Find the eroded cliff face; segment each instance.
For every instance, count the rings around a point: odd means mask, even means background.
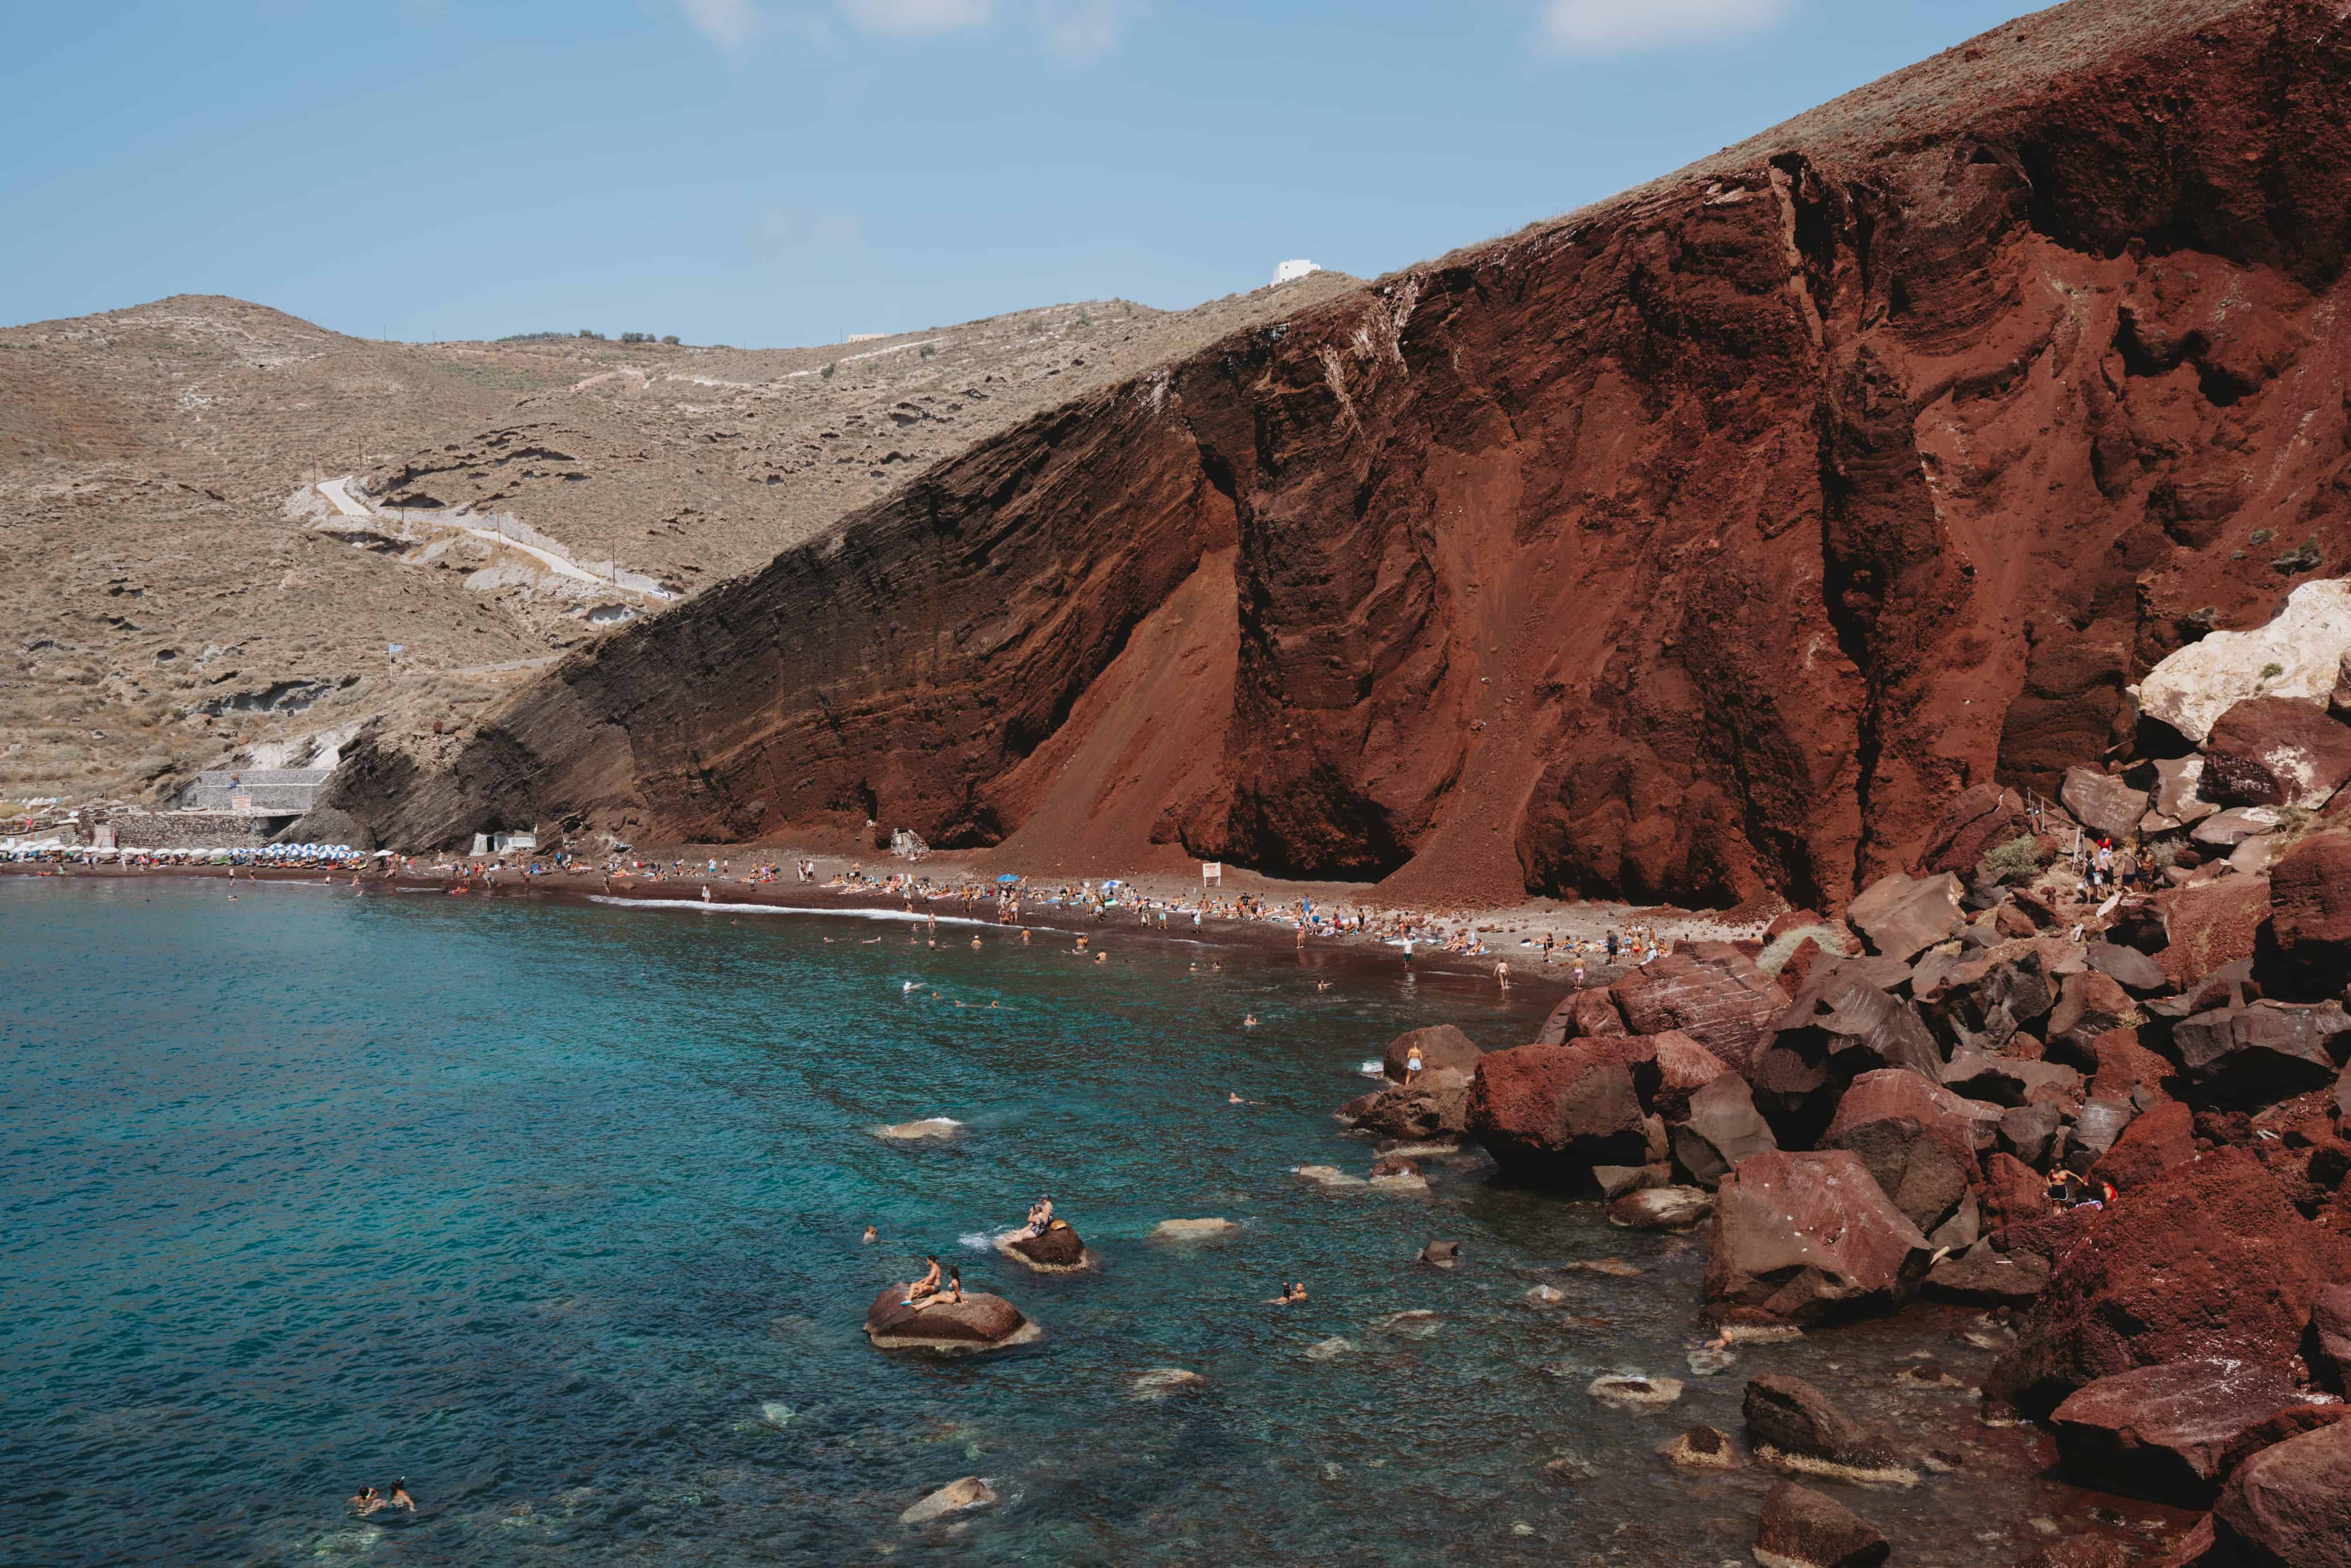
[[[488,822],[634,821],[641,836],[737,841],[871,818],[931,840],[1116,867],[1161,848],[1301,874],[1384,878],[1398,897],[1447,901],[1536,890],[1726,904],[1767,890],[1828,905],[1907,855],[1953,792],[1986,778],[2040,782],[2132,727],[2123,687],[2186,636],[2265,619],[2292,583],[2351,554],[2351,328],[2341,319],[2351,196],[2351,23],[2313,0],[2083,0],[2008,26],[1614,203],[1424,267],[1056,412],[937,467],[904,497],[563,666],[482,732],[455,771],[420,776],[381,744],[347,778],[335,806],[387,842],[434,841]]]

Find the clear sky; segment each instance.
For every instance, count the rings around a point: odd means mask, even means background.
[[[1056,301],[1117,296],[1172,308],[1263,284],[1288,256],[1369,277],[1561,213],[1654,176],[2032,8],[2013,0],[1,0],[0,322],[77,316],[181,292],[235,294],[365,337],[440,339],[589,328],[759,347],[830,341],[847,331],[902,331]]]

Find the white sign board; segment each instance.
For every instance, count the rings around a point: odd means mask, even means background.
[[[1221,877],[1222,868],[1220,862],[1202,862],[1202,874],[1204,886],[1211,884],[1221,886]]]

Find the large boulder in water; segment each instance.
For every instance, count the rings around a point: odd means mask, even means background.
[[[1915,1296],[1930,1263],[1931,1248],[1914,1224],[1883,1192],[1857,1155],[1840,1150],[1801,1154],[1774,1151],[1746,1158],[1719,1186],[1709,1231],[1705,1289],[1710,1305],[1754,1308],[1793,1322],[1811,1323],[1894,1309]]]
[[[1817,1387],[1792,1376],[1769,1374],[1749,1381],[1741,1406],[1750,1441],[1764,1462],[1774,1464],[1808,1464],[1817,1473],[1887,1472],[1898,1465],[1891,1444],[1881,1435],[1864,1427],[1834,1405]]]
[[[1692,1037],[1732,1070],[1746,1073],[1761,1034],[1786,1005],[1786,994],[1739,948],[1722,941],[1677,945],[1675,950],[1625,974],[1610,988],[1632,1033],[1647,1037],[1677,1030]]]
[[[1042,1233],[1033,1236],[1010,1235],[998,1239],[998,1249],[1037,1272],[1061,1273],[1079,1271],[1091,1266],[1092,1259],[1076,1230],[1062,1219],[1055,1218]]]
[[[2266,1568],[2351,1568],[2351,1423],[2338,1422],[2261,1450],[2241,1464],[2231,1476],[2211,1515],[2219,1547],[2237,1553],[2236,1561]]]
[[[1465,1034],[1453,1025],[1443,1024],[1411,1030],[1392,1040],[1384,1052],[1382,1065],[1384,1077],[1400,1084],[1405,1078],[1408,1060],[1416,1048],[1420,1051],[1424,1071],[1454,1071],[1467,1076],[1473,1073],[1484,1052]]]
[[[1896,874],[1882,877],[1853,900],[1846,912],[1847,922],[1865,939],[1872,952],[1907,963],[1928,947],[1958,935],[1964,924],[1959,878],[1951,873],[1917,879]]]
[[[2351,1279],[2351,1242],[2301,1218],[2252,1152],[2230,1148],[2175,1167],[2104,1211],[2068,1219],[2069,1235],[2046,1291],[2018,1325],[2018,1342],[2001,1359],[1987,1386],[2031,1413],[2043,1414],[2089,1383],[2143,1366],[2199,1358],[2234,1358],[2251,1366],[2290,1371],[2319,1296],[2329,1285]]]
[[[2277,957],[2287,980],[2314,989],[2339,989],[2351,975],[2351,833],[2327,831],[2306,838],[2270,869],[2271,925]]]
[[[864,1327],[870,1342],[879,1348],[917,1350],[946,1354],[967,1354],[1027,1343],[1040,1336],[1040,1331],[1003,1298],[985,1292],[966,1291],[958,1303],[941,1295],[910,1306],[904,1300],[903,1285],[893,1285],[881,1291],[869,1309]]]
[[[2090,1383],[2060,1404],[2050,1417],[2067,1477],[2076,1482],[2179,1504],[2207,1502],[2228,1470],[2255,1448],[2337,1418],[2344,1413],[2339,1402],[2299,1390],[2278,1371],[2230,1359],[2201,1358],[2140,1368]]]
[[[1427,1071],[1413,1084],[1393,1082],[1347,1103],[1336,1114],[1350,1128],[1379,1138],[1416,1142],[1465,1134],[1472,1075],[1456,1069]]]
[[[1588,1184],[1593,1166],[1641,1166],[1650,1162],[1649,1098],[1656,1092],[1660,1073],[1654,1044],[1643,1037],[1622,1037],[1588,1040],[1560,1047],[1531,1045],[1486,1054],[1479,1063],[1469,1099],[1468,1131],[1486,1147],[1510,1179],[1532,1185],[1573,1188]]]
[[[1837,1501],[1818,1491],[1786,1481],[1776,1484],[1765,1497],[1752,1554],[1766,1568],[1875,1568],[1887,1561],[1891,1546],[1883,1535]]]
[[[1856,1154],[1882,1190],[1923,1234],[1930,1233],[1955,1213],[1982,1174],[1976,1149],[1979,1124],[1998,1124],[1998,1108],[1974,1104],[1907,1070],[1891,1069],[1863,1074],[1848,1087],[1823,1137],[1823,1145]]]
[[[2312,810],[2325,805],[2351,777],[2351,728],[2311,703],[2273,696],[2256,696],[2236,703],[2219,719],[2207,741],[2200,789],[2204,798],[2224,806],[2272,806]]]

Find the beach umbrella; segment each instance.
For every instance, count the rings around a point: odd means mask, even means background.
[[[1017,883],[1022,879],[1014,873],[1002,873],[996,880],[1000,884],[1007,884]]]

